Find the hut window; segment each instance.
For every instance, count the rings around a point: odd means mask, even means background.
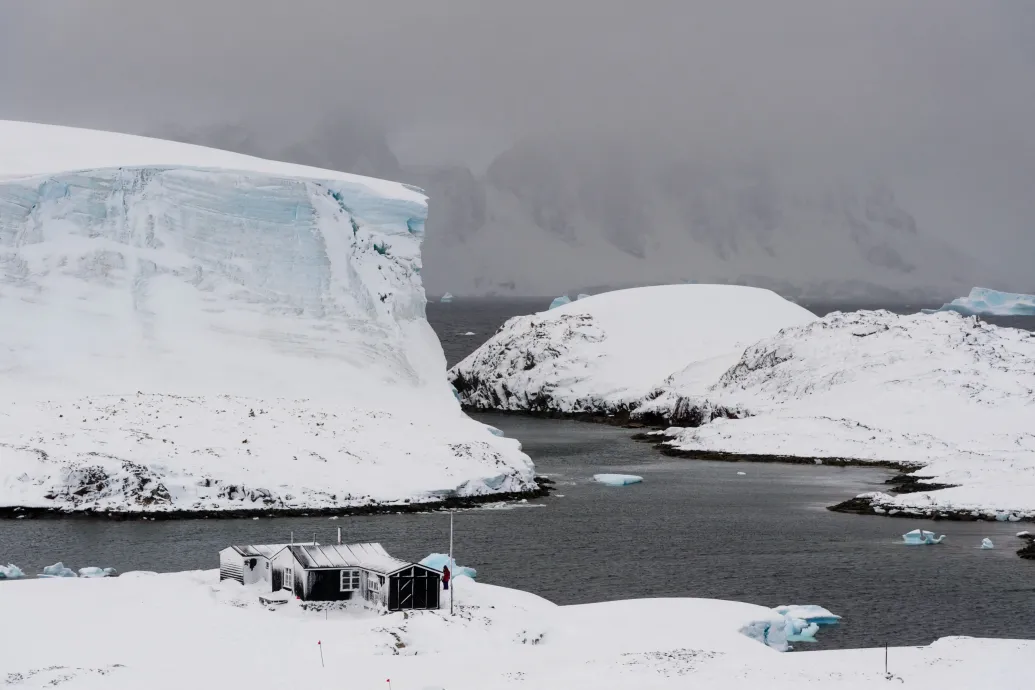
[[[342,570],[340,574],[341,591],[352,591],[360,589],[360,570]]]
[[[285,568],[284,573],[283,581],[285,589],[293,590],[293,570],[290,566]]]

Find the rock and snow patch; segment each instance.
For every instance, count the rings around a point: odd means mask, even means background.
[[[875,492],[860,497],[881,510],[911,515],[942,515],[956,513],[1006,520],[1035,519],[1035,436],[1029,427],[1035,408],[1035,335],[1015,329],[1000,328],[953,313],[899,316],[885,311],[831,314],[810,324],[785,330],[754,345],[707,390],[713,405],[744,408],[750,413],[738,420],[718,419],[701,427],[667,431],[669,446],[683,452],[717,451],[735,454],[835,458],[864,462],[890,462],[923,470],[923,482],[952,488],[895,494]]]
[[[61,510],[148,511],[342,507],[527,490],[533,487],[532,464],[514,441],[498,438],[462,414],[442,374],[446,366],[440,345],[425,318],[420,251],[427,209],[426,196],[407,185],[263,160],[204,148],[103,132],[0,121],[0,322],[21,324],[0,331],[0,507],[28,506]]]
[[[660,396],[667,377],[695,365],[706,374],[698,377],[701,383],[710,384],[738,359],[745,346],[786,327],[802,325],[816,316],[769,291],[750,287],[718,285],[672,285],[629,289],[600,294],[533,315],[511,318],[490,340],[450,370],[450,377],[464,404],[474,408],[544,412],[636,415],[639,409],[659,417],[737,416],[737,410],[695,405],[688,398],[703,392],[685,383],[666,410],[653,401]]]

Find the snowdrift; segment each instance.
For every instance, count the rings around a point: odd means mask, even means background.
[[[546,412],[607,414],[634,411],[669,375],[695,362],[712,370],[716,377],[737,360],[744,347],[783,328],[804,324],[816,318],[810,312],[764,289],[721,285],[672,285],[629,289],[594,295],[534,315],[511,318],[493,337],[449,372],[463,403],[475,408]]]
[[[682,689],[687,687],[790,690],[804,687],[857,689],[886,686],[884,648],[782,654],[738,631],[753,621],[786,620],[788,615],[755,604],[701,599],[644,599],[561,607],[534,595],[459,578],[454,581],[455,616],[448,609],[378,615],[358,609],[307,611],[293,600],[271,610],[259,603],[257,593],[232,581],[218,582],[217,571],[170,574],[127,573],[117,578],[17,581],[0,584],[0,604],[5,624],[0,630],[0,675],[16,688],[60,686],[72,690],[248,686],[257,690],[304,686],[367,688],[392,687],[500,690],[517,688]],[[896,688],[1024,687],[1035,645],[1032,641],[947,638],[926,647],[893,648],[888,652]],[[54,621],[103,621],[103,634],[83,635],[83,627]],[[141,635],[140,610],[162,622]]]
[[[0,121],[0,321],[13,326],[0,331],[0,506],[113,511],[221,510],[235,508],[342,507],[525,490],[534,486],[532,465],[513,440],[498,438],[462,414],[445,379],[442,349],[425,319],[420,252],[428,206],[422,192],[406,185],[270,161],[193,146],[111,133]]]

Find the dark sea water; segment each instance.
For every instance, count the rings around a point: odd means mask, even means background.
[[[1035,639],[1035,563],[1016,558],[1022,524],[937,522],[832,513],[824,507],[880,485],[888,475],[879,469],[708,462],[668,458],[631,439],[628,430],[584,423],[495,414],[477,416],[520,440],[540,471],[557,480],[557,490],[551,497],[515,507],[466,511],[456,515],[456,552],[459,563],[476,567],[481,581],[533,591],[563,605],[634,597],[687,596],[740,600],[771,606],[788,603],[824,605],[845,618],[840,626],[822,631],[817,648],[923,644],[947,634]],[[33,572],[60,559],[74,568],[91,565],[162,571],[217,567],[217,551],[231,543],[271,543],[294,538],[332,541],[339,526],[348,541],[378,540],[399,557],[414,559],[448,548],[448,514],[434,513],[343,518],[280,518],[253,520],[132,521],[36,520],[0,521],[0,560]],[[450,363],[458,361],[512,315],[546,308],[542,301],[457,301],[448,305],[429,305],[429,318],[440,335]],[[899,543],[901,533],[920,527],[949,535],[939,546],[907,547]],[[642,484],[612,489],[592,482],[592,474],[603,471],[635,473],[645,477]],[[986,552],[977,547],[983,537],[991,537],[997,548]]]

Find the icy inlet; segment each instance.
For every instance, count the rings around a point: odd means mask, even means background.
[[[152,511],[344,507],[527,490],[533,486],[533,466],[514,441],[503,439],[462,414],[445,378],[442,350],[425,318],[420,251],[428,205],[423,193],[405,185],[144,138],[23,123],[0,122],[0,321],[22,325],[0,333],[0,505],[84,511]]]

